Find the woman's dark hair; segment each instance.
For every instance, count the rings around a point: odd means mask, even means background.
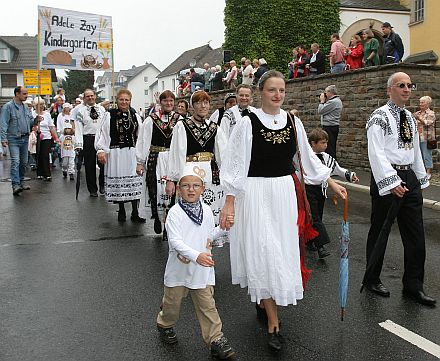
[[[175,96],[174,93],[169,90],[166,90],[162,92],[159,97],[159,101],[161,101],[170,97],[174,100],[175,100]]]
[[[177,104],[178,106],[181,102],[182,103],[184,104],[187,111],[188,111],[189,107],[189,104],[186,100],[182,99],[178,101]]]

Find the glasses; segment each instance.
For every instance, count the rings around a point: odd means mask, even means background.
[[[195,191],[199,190],[202,186],[201,184],[188,184],[187,183],[179,185],[181,189],[185,190],[189,190],[191,188]]]
[[[406,87],[410,90],[415,90],[416,88],[416,84],[408,83],[399,83],[401,84],[397,84],[393,85],[393,87],[397,87],[403,89]]]
[[[210,104],[210,102],[206,100],[202,101],[199,101],[194,103],[194,105],[201,106],[209,106]]]

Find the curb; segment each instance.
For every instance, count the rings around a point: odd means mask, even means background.
[[[364,193],[369,193],[371,187],[363,185],[355,184],[348,182],[337,180],[335,178],[335,182],[345,187],[345,188]],[[440,211],[440,201],[436,201],[424,198],[423,201],[423,206],[426,208],[432,209],[433,210]]]

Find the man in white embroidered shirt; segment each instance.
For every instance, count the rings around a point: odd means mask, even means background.
[[[78,106],[75,121],[75,140],[76,138],[75,150],[79,150],[83,152],[85,172],[87,187],[91,197],[98,197],[98,188],[96,184],[96,168],[97,164],[95,144],[95,135],[97,140],[98,138],[105,112],[104,108],[96,103],[96,97],[95,92],[91,89],[86,89],[84,92],[84,104]],[[99,163],[98,165],[100,169],[99,180],[99,192],[104,195],[104,177],[103,164]]]
[[[425,250],[425,242],[422,209],[423,209],[423,199],[421,190],[429,185],[420,152],[416,122],[411,113],[403,107],[409,99],[413,87],[410,77],[405,73],[399,72],[390,76],[387,83],[387,93],[389,97],[387,104],[375,110],[371,115],[366,125],[368,142],[368,152],[372,173],[370,191],[372,202],[371,227],[368,234],[367,245],[367,262],[374,265],[364,283],[365,287],[372,292],[384,297],[389,297],[390,293],[380,280],[380,276],[386,245],[375,263],[370,260],[380,232],[392,203],[400,200],[400,206],[396,217],[404,249],[404,260],[403,293],[421,304],[433,307],[437,301],[425,293],[423,288],[424,276]]]

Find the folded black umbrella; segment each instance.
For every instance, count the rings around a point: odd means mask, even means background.
[[[373,270],[376,266],[380,258],[384,253],[386,249],[388,240],[392,225],[400,209],[404,197],[393,196],[393,200],[389,209],[387,215],[377,239],[374,247],[367,264],[366,270],[364,275],[360,292],[362,292],[364,287],[367,285],[370,278]]]
[[[76,200],[78,200],[78,197],[80,186],[81,170],[83,162],[83,152],[82,150],[78,150],[76,156]]]

